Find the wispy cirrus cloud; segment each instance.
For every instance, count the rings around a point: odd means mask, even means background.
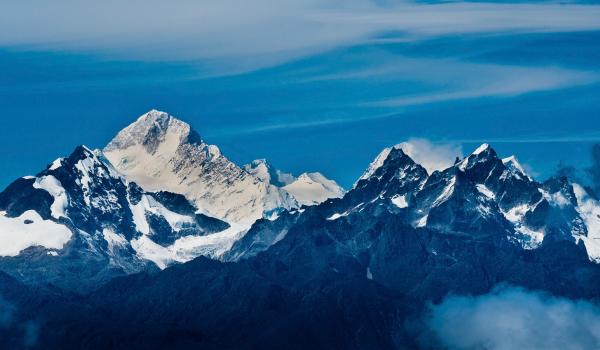
[[[530,93],[566,88],[594,83],[600,81],[600,75],[594,72],[584,71],[555,67],[534,67],[471,63],[456,61],[440,60],[433,62],[425,60],[414,64],[422,67],[405,73],[407,77],[432,84],[432,89],[424,93],[409,94],[370,103],[370,105],[387,106],[391,107],[415,105],[485,97],[510,97]],[[423,64],[427,64],[428,68],[424,68]]]
[[[204,1],[181,0],[173,2],[149,0],[87,2],[70,0],[45,1],[26,0],[5,3],[0,14],[0,45],[29,45],[53,49],[88,50],[137,59],[162,59],[204,60],[206,64],[223,65],[232,70],[250,69],[276,64],[287,60],[363,40],[378,33],[392,31],[403,33],[403,40],[413,40],[449,34],[486,33],[550,32],[596,30],[600,29],[600,6],[550,3],[455,3],[429,4],[401,1],[386,6],[367,0],[288,0],[276,1],[260,0],[249,2],[240,0]]]
[[[402,81],[421,84],[428,86],[418,91],[376,101],[369,101],[363,105],[397,107],[484,97],[509,97],[528,93],[565,88],[593,83],[600,81],[600,74],[592,71],[585,71],[554,66],[525,66],[461,61],[455,58],[414,58],[395,55],[380,55],[373,57],[362,54],[366,57],[362,68],[327,74],[316,75],[306,78],[306,82],[337,80],[351,80],[372,79]]]

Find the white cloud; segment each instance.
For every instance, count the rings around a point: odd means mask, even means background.
[[[551,296],[538,292],[532,292],[519,288],[499,288],[489,294],[476,297],[460,296],[447,297],[441,304],[433,306],[426,318],[426,324],[440,344],[427,344],[433,347],[442,347],[450,349],[480,349],[499,350],[522,349],[600,349],[600,307],[585,301],[577,301]]]
[[[599,77],[596,73],[582,72],[565,69],[519,67],[488,65],[487,70],[480,70],[487,65],[462,64],[469,72],[463,73],[470,78],[462,81],[477,86],[461,86],[461,84],[440,91],[410,96],[404,96],[368,104],[393,107],[415,105],[484,97],[508,97],[531,93],[589,84],[599,81]],[[483,75],[477,75],[476,70],[482,71]],[[448,72],[457,72],[449,69]]]
[[[388,106],[393,107],[414,105],[483,97],[507,97],[530,93],[588,84],[600,81],[600,75],[594,72],[581,71],[551,66],[541,67],[489,64],[465,62],[454,59],[435,59],[425,58],[417,59],[393,55],[379,55],[375,57],[365,56],[365,66],[370,58],[372,62],[378,62],[378,66],[307,78],[307,81],[355,79],[372,78],[424,83],[431,87],[425,91],[417,94],[408,94],[379,101],[364,103],[369,106]]]
[[[410,157],[416,162],[420,164],[430,173],[436,170],[442,170],[452,166],[456,157],[462,157],[462,150],[460,144],[446,143],[433,143],[425,139],[421,139],[413,138],[396,146],[399,147]]]
[[[208,66],[223,64],[229,69],[245,70],[270,65],[290,59],[367,39],[377,33],[390,31],[403,32],[405,41],[450,34],[514,32],[553,32],[591,30],[600,29],[600,6],[550,3],[523,4],[509,3],[461,3],[421,4],[401,0],[392,6],[381,6],[367,0],[287,0],[275,1],[265,0],[247,1],[241,0],[201,1],[183,0],[168,2],[156,0],[104,1],[98,2],[67,0],[48,1],[34,0],[23,0],[3,4],[0,14],[0,45],[32,45],[46,48],[104,52],[129,58],[203,60]]]

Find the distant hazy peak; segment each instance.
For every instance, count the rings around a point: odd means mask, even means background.
[[[325,201],[331,198],[341,198],[345,192],[343,188],[339,186],[336,182],[327,178],[320,173],[316,172],[310,173],[303,173],[294,181],[283,187],[283,189],[289,193],[302,205],[314,205]]]

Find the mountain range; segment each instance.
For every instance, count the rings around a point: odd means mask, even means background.
[[[67,157],[57,159],[35,176],[25,176],[11,183],[0,195],[0,267],[26,282],[48,282],[64,287],[83,289],[108,281],[115,276],[166,267],[174,263],[185,262],[202,255],[217,259],[260,218],[276,218],[280,212],[318,203],[328,198],[342,196],[345,191],[334,182],[317,173],[305,173],[298,177],[272,169],[266,160],[257,160],[241,168],[223,156],[216,146],[206,144],[189,125],[163,112],[152,110],[121,131],[102,151],[79,146]],[[80,273],[86,278],[76,281],[64,277],[67,271]]]
[[[240,167],[223,156],[217,147],[206,143],[185,123],[165,113],[152,110],[120,132],[102,151],[79,146],[69,157],[57,159],[36,176],[17,179],[0,194],[0,295],[13,312],[6,328],[10,346],[67,349],[94,348],[220,348],[328,348],[351,349],[440,347],[433,338],[424,343],[427,331],[419,321],[424,309],[451,294],[482,295],[505,283],[573,299],[600,300],[600,203],[593,191],[560,175],[540,183],[527,174],[514,155],[502,159],[489,144],[484,144],[446,169],[429,172],[400,145],[384,149],[347,192],[317,172],[295,176],[272,168],[263,158]],[[35,325],[36,339],[30,343],[28,326]]]

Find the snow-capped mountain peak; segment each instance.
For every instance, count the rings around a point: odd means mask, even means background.
[[[513,154],[512,156],[505,158],[502,159],[502,162],[513,175],[518,176],[526,177],[527,179],[532,180],[531,179],[526,172],[523,167],[518,161],[516,157]]]
[[[343,196],[345,192],[335,181],[328,179],[320,173],[316,172],[311,173],[303,173],[295,180],[283,187],[283,189],[289,193],[302,205],[314,205],[325,201],[331,198],[339,198]]]
[[[133,123],[118,133],[116,137],[106,146],[105,151],[108,152],[120,149],[126,149],[130,147],[140,145],[148,153],[153,154],[158,151],[159,146],[166,144],[168,148],[162,151],[174,151],[182,143],[188,141],[200,141],[199,137],[191,128],[188,124],[171,116],[167,113],[155,110],[151,110],[140,117]]]
[[[466,171],[466,170],[476,166],[479,166],[483,163],[488,163],[497,161],[497,155],[494,149],[487,143],[483,143],[468,156],[461,161],[455,165],[462,171]]]
[[[23,260],[48,265],[50,269],[33,270],[27,279],[50,279],[87,264],[96,274],[89,279],[92,284],[114,274],[137,272],[155,263],[161,269],[174,262],[184,262],[201,255],[215,257],[235,241],[236,236],[242,233],[244,228],[239,226],[233,227],[220,220],[198,213],[196,208],[181,195],[165,191],[147,192],[120,174],[103,155],[102,151],[79,146],[69,156],[54,162],[36,176],[18,179],[0,194],[0,263],[4,263],[4,269],[18,269]],[[12,260],[2,260],[3,256],[16,257]]]
[[[472,155],[477,155],[490,149],[491,149],[490,145],[488,143],[484,143],[481,145],[476,149],[472,152]]]
[[[224,157],[216,146],[205,143],[189,125],[163,112],[153,110],[143,115],[132,124],[117,134],[104,150],[107,157],[119,171],[146,190],[151,191],[165,190],[183,195],[196,204],[201,212],[234,223],[250,223],[262,217],[264,213],[278,208],[289,209],[295,204],[270,186]]]
[[[248,172],[266,183],[269,183],[275,186],[282,187],[291,183],[296,180],[293,175],[274,168],[271,165],[265,158],[253,160],[251,163],[245,165],[244,169]]]
[[[370,164],[369,166],[361,176],[358,181],[367,179],[373,175],[384,163],[393,149],[398,149],[401,147],[398,145],[394,145],[396,146],[384,148],[376,157]]]
[[[273,176],[273,170],[270,164],[264,159],[258,159],[254,160],[250,163],[245,165],[244,169],[253,175],[266,182],[271,182]]]
[[[133,123],[121,131],[117,135],[104,149],[106,156],[120,173],[138,184],[146,191],[167,191],[183,195],[195,204],[202,213],[233,223],[247,225],[263,217],[269,217],[279,211],[295,208],[299,205],[294,196],[282,188],[297,180],[292,175],[275,170],[263,159],[256,160],[242,168],[232,162],[223,155],[217,146],[208,144],[186,123],[164,112],[152,110],[140,117]],[[320,193],[318,198],[308,196],[312,205],[338,193],[328,186],[326,194]]]

